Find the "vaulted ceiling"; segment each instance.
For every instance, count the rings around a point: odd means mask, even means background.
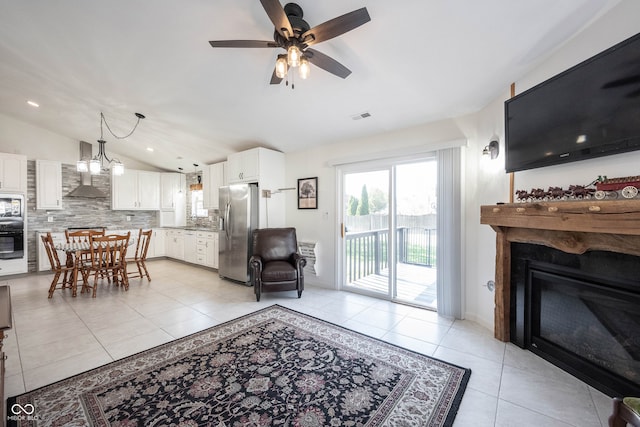
[[[353,72],[344,80],[312,66],[310,77],[291,86],[269,84],[277,54],[285,51],[274,49],[213,49],[207,41],[234,39],[272,40],[274,28],[259,0],[113,0],[98,2],[82,0],[0,0],[0,113],[78,140],[94,143],[100,137],[100,111],[116,134],[126,134],[135,122],[135,111],[146,116],[132,137],[118,141],[105,132],[108,152],[124,155],[167,170],[222,160],[230,153],[260,145],[288,152],[476,112],[548,56],[551,52],[620,0],[547,0],[525,1],[501,0],[408,0],[398,1],[366,0],[297,1],[311,27],[366,5],[372,21],[341,36],[315,45],[315,49],[336,59]],[[27,99],[40,103],[39,109],[28,106]],[[371,114],[367,119],[353,120],[364,112]]]

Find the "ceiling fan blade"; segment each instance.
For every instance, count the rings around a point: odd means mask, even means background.
[[[279,0],[260,0],[265,11],[274,25],[277,32],[281,34],[285,39],[289,39],[294,33],[288,18]]]
[[[335,75],[344,79],[350,75],[351,71],[343,65],[337,61],[326,55],[316,50],[310,48],[304,49],[304,55],[310,62],[318,67]]]
[[[607,83],[601,87],[605,89],[618,87],[631,84],[640,83],[640,74],[636,75],[634,75],[614,80]]]
[[[302,34],[301,39],[308,46],[324,41],[328,40],[352,30],[370,21],[371,19],[366,8],[362,8],[330,20],[318,25]]]
[[[640,95],[640,89],[637,89],[631,92],[626,95],[627,98],[632,98],[639,97]]]
[[[215,48],[271,48],[278,47],[277,43],[273,41],[246,40],[225,40],[223,41],[209,41],[210,45]]]
[[[280,84],[283,79],[278,77],[276,74],[276,72],[275,67],[270,81],[270,84]]]

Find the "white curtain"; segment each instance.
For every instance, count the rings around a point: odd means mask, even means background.
[[[462,188],[461,147],[437,150],[438,186],[437,253],[437,306],[439,315],[461,319],[463,315],[462,266]]]

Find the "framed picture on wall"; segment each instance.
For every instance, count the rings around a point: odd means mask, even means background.
[[[317,189],[318,177],[308,178],[298,179],[298,209],[317,209]]]

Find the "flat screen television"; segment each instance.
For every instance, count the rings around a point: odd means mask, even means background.
[[[640,33],[510,99],[505,102],[505,124],[506,172],[513,172],[627,152],[640,149]]]

